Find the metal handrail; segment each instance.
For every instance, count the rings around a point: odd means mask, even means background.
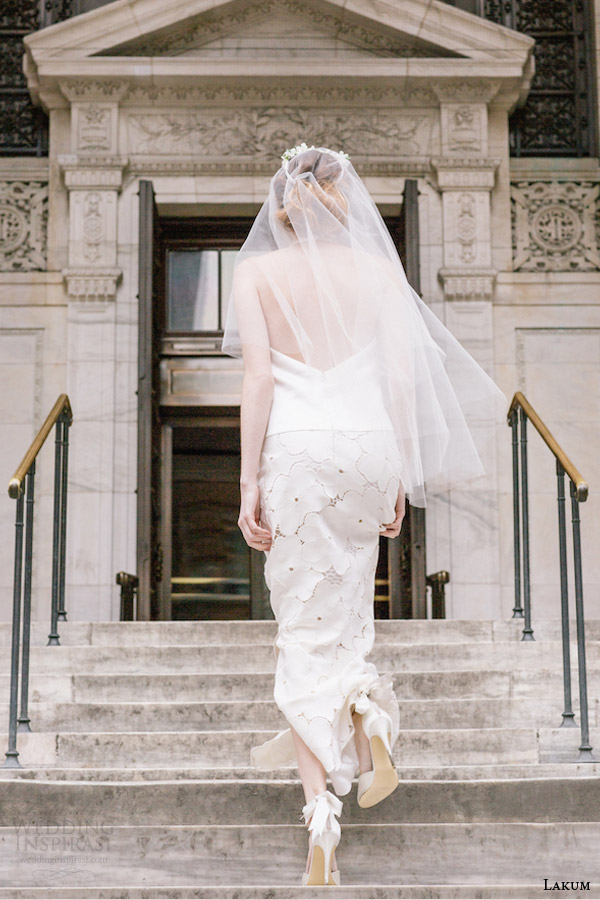
[[[9,482],[8,490],[9,496],[13,499],[17,499],[22,489],[22,483],[26,475],[53,427],[57,422],[62,413],[69,417],[69,426],[72,421],[73,415],[68,395],[64,393],[59,396],[50,412],[24,456],[20,464]]]
[[[561,726],[576,727],[575,716],[572,707],[567,562],[564,476],[569,475],[572,527],[579,690],[581,727],[581,738],[578,761],[595,761],[589,738],[589,730],[582,572],[579,503],[588,499],[589,487],[580,472],[565,453],[540,417],[521,392],[515,392],[507,414],[507,424],[512,430],[514,559],[514,580],[515,602],[512,618],[525,618],[521,641],[535,641],[531,624],[528,492],[527,467],[527,437],[526,424],[529,419],[556,459],[559,547],[564,703]],[[521,606],[521,587],[524,601]]]
[[[55,443],[53,535],[51,609],[51,624],[48,645],[59,645],[58,620],[66,621],[66,611],[64,607],[68,457],[68,436],[73,417],[69,396],[63,393],[59,397],[28,449],[8,485],[9,496],[16,500],[14,575],[13,584],[13,605],[8,748],[3,768],[21,768],[16,747],[17,731],[31,731],[28,713],[28,700],[33,541],[34,483],[37,457],[54,425],[56,430]],[[17,722],[17,709],[19,685],[19,650],[21,626],[21,604],[23,608],[21,686],[21,711]]]
[[[581,503],[587,499],[589,487],[580,472],[571,461],[534,409],[521,392],[517,391],[514,395],[507,414],[510,425],[511,415],[518,407],[522,408],[527,416],[551,451],[560,462],[566,473],[577,488],[577,498]]]

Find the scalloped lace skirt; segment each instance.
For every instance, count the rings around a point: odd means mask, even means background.
[[[374,642],[374,585],[379,546],[380,525],[393,521],[400,480],[400,457],[393,430],[354,431],[302,430],[267,434],[263,444],[258,475],[262,519],[273,535],[271,550],[265,552],[265,578],[278,628],[274,649],[276,656],[274,699],[280,711],[322,763],[337,794],[347,794],[359,770],[351,712],[353,704],[366,694],[392,716],[392,746],[399,732],[398,704],[390,676],[380,675],[368,657]],[[251,751],[251,764],[264,770],[297,763],[290,727]]]

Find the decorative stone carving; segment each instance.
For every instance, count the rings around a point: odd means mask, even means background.
[[[341,116],[338,111],[291,107],[263,107],[257,108],[215,111],[211,109],[155,113],[130,113],[128,117],[128,144],[131,154],[181,154],[212,157],[271,158],[299,139],[343,149],[350,154],[387,156],[425,154],[429,150],[433,117],[426,113],[403,114],[390,111],[363,109],[348,111]]]
[[[497,79],[472,78],[459,81],[454,79],[437,79],[431,82],[432,89],[441,103],[471,103],[488,104],[497,94],[501,87],[501,82]]]
[[[128,91],[130,84],[129,80],[118,78],[99,78],[90,80],[65,78],[58,81],[60,89],[67,99],[74,102],[84,99],[90,99],[110,100],[118,102]]]
[[[70,297],[75,299],[106,301],[115,299],[117,283],[122,270],[116,267],[117,253],[117,197],[123,181],[123,169],[127,160],[120,157],[79,157],[75,155],[64,155],[58,157],[69,193],[69,267],[63,271]]]
[[[46,269],[46,255],[48,200],[48,184],[41,181],[0,181],[0,271],[29,271]]]
[[[476,256],[475,239],[477,231],[477,227],[475,211],[475,199],[472,194],[462,193],[457,197],[458,208],[457,212],[456,231],[457,239],[459,246],[459,258],[461,262],[470,263],[474,262]]]
[[[68,189],[85,188],[110,189],[120,189],[122,185],[122,173],[127,163],[127,157],[86,157],[83,161],[76,155],[67,154],[56,157],[64,174],[65,184]]]
[[[443,104],[441,108],[442,150],[443,154],[472,155],[486,156],[487,152],[487,107],[483,104],[463,104]]]
[[[334,106],[341,103],[353,106],[365,106],[382,105],[390,107],[422,106],[439,107],[437,98],[429,85],[414,80],[406,79],[399,86],[359,84],[295,84],[293,89],[284,82],[275,80],[254,84],[248,82],[234,85],[212,82],[206,85],[174,84],[154,84],[135,82],[123,82],[124,91],[121,105],[147,105],[151,102],[168,108],[173,105],[207,106],[211,104],[219,108],[234,102],[252,104],[279,104],[291,106],[297,104],[308,103],[320,106]]]
[[[600,206],[599,202],[600,184],[592,182],[537,181],[529,182],[521,181],[511,185],[511,214],[513,245],[513,266],[515,270],[530,271],[568,271],[594,270],[600,268]]]
[[[115,301],[117,287],[121,274],[121,269],[116,267],[104,269],[94,268],[74,267],[63,270],[69,296],[75,300],[98,301]]]
[[[440,269],[438,275],[443,285],[445,299],[453,301],[468,300],[492,300],[497,272],[492,268],[472,269],[467,272],[461,269],[444,268]]]
[[[499,158],[463,159],[436,157],[431,159],[431,164],[437,175],[437,185],[440,190],[457,189],[479,190],[491,190],[495,182],[495,174],[500,164]]]
[[[72,106],[73,124],[73,149],[77,152],[102,152],[109,153],[114,150],[115,137],[118,109],[116,104],[105,105],[96,103],[82,104],[73,102]]]

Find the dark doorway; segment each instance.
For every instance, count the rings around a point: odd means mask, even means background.
[[[145,248],[140,245],[140,295],[138,501],[138,575],[140,579],[139,614],[142,619],[215,619],[272,618],[268,590],[263,578],[264,554],[248,548],[236,523],[239,511],[239,408],[232,384],[236,373],[219,350],[235,256],[255,217],[159,218],[150,181],[140,181],[140,235],[144,234]],[[424,520],[409,507],[400,538],[391,541],[382,537],[376,577],[375,617],[379,618],[416,617],[425,609]],[[384,217],[412,282],[418,291],[418,264],[407,259],[419,251],[416,227],[416,182],[410,183],[400,215]]]

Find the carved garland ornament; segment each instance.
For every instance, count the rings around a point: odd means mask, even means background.
[[[21,271],[46,270],[46,250],[48,203],[48,184],[40,181],[23,182],[19,181],[2,181],[0,185],[0,271]]]
[[[513,240],[513,265],[515,270],[530,271],[573,271],[600,269],[600,206],[598,201],[600,185],[592,182],[536,182],[517,182],[511,186],[511,213]]]
[[[188,112],[131,114],[128,118],[129,130],[129,151],[134,154],[185,154],[191,156],[258,158],[270,158],[302,138],[318,145],[342,147],[351,155],[377,156],[426,154],[433,120],[428,114],[398,114],[380,110],[367,110],[341,115],[335,112],[296,108],[265,107],[246,110],[231,110],[216,112],[212,109]]]

